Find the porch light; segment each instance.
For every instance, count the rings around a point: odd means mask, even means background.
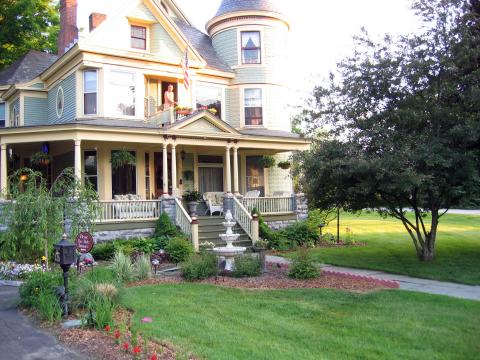
[[[28,180],[28,175],[24,174],[22,174],[21,176],[20,174],[19,180],[23,182],[27,180]]]

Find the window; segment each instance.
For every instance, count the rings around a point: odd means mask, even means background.
[[[135,75],[132,73],[120,71],[111,71],[111,75],[110,88],[109,95],[114,102],[113,105],[113,111],[116,115],[120,115],[135,116]]]
[[[98,191],[98,183],[97,160],[97,151],[84,151],[84,162],[85,184],[90,183],[94,190]]]
[[[261,64],[261,40],[259,31],[249,31],[247,32],[241,32],[242,56],[242,64]]]
[[[136,194],[136,165],[126,165],[121,167],[116,168],[112,168],[112,193],[115,197],[115,195],[119,195]],[[129,151],[135,158],[136,156],[136,151]],[[112,155],[117,151],[113,150]]]
[[[0,103],[0,128],[6,127],[5,126],[5,103]]]
[[[10,127],[16,127],[20,126],[20,116],[19,112],[18,107],[14,105],[15,106],[11,106],[10,119]]]
[[[61,118],[63,114],[64,106],[64,95],[63,88],[60,86],[57,91],[56,98],[56,113],[58,118]]]
[[[262,89],[245,89],[244,96],[245,123],[245,125],[262,125],[263,123],[262,95]]]
[[[146,27],[131,25],[131,47],[137,49],[146,50],[146,39],[147,31]]]
[[[84,100],[84,115],[97,115],[97,70],[87,70],[83,72]]]
[[[221,118],[222,108],[223,93],[223,89],[219,87],[198,85],[196,88],[196,103],[197,109],[205,110],[208,109],[215,109],[216,111],[215,115]]]

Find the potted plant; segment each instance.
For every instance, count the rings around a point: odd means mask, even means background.
[[[30,162],[35,165],[47,166],[50,162],[51,161],[51,157],[49,154],[42,152],[37,152],[33,154],[32,154],[30,158]]]
[[[282,169],[286,170],[290,168],[291,167],[291,163],[288,161],[282,161],[278,163],[277,166]]]
[[[175,109],[177,114],[182,115],[188,115],[192,114],[192,109],[191,107],[177,106]]]
[[[187,202],[188,210],[190,216],[197,216],[197,207],[199,202],[202,198],[202,194],[196,190],[189,190],[184,193],[183,197],[186,202]]]
[[[124,149],[122,150],[113,152],[111,158],[112,169],[117,169],[126,166],[132,166],[136,164],[136,157],[130,152]]]
[[[275,165],[276,162],[273,156],[265,155],[267,156],[262,156],[262,158],[260,158],[260,165],[264,168],[269,168]]]

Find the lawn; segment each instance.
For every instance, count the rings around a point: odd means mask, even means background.
[[[317,261],[335,265],[379,270],[418,277],[476,285],[480,284],[480,216],[448,214],[441,218],[436,246],[436,259],[432,262],[426,263],[418,261],[415,252],[413,243],[400,221],[390,218],[384,219],[374,213],[364,214],[359,216],[350,214],[341,214],[341,238],[347,226],[353,231],[356,240],[367,244],[363,247],[335,248],[322,248],[312,249],[311,253]],[[334,220],[324,231],[336,234],[336,224]],[[290,258],[296,254],[288,254]]]
[[[400,359],[477,359],[480,352],[478,337],[480,330],[480,303],[439,296],[394,290],[372,293],[364,295],[323,289],[264,291],[253,291],[230,289],[198,284],[178,284],[127,288],[122,304],[134,310],[134,325],[138,331],[155,339],[168,342],[203,359]],[[140,319],[151,316],[153,323],[141,324]]]

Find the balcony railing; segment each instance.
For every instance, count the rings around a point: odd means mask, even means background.
[[[246,197],[241,200],[245,208],[251,211],[255,208],[262,214],[268,215],[279,214],[286,214],[295,212],[296,208],[295,197],[293,196],[289,196],[285,197],[266,197],[250,198]]]

